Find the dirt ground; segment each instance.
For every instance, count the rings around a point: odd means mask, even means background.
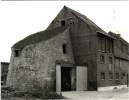
[[[69,92],[62,92],[62,95],[65,97],[76,100],[82,99],[85,100],[103,100],[101,99],[106,100],[128,100],[129,98],[128,99],[129,95],[128,91],[129,93],[129,88],[125,88],[123,89],[119,89],[108,91],[103,91],[105,92],[99,91],[77,91],[71,92],[73,91]]]

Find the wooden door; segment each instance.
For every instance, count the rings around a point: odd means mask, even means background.
[[[87,90],[87,67],[83,66],[77,66],[76,73],[76,80],[77,78],[76,83],[77,81],[76,86],[77,91],[83,91]]]

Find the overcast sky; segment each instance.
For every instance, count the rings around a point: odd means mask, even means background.
[[[14,2],[5,1],[7,2],[0,2],[0,47],[1,45],[0,54],[0,61],[3,61],[10,62],[11,48],[15,43],[29,35],[42,30],[45,30],[50,23],[56,16],[63,7],[65,5],[85,15],[94,22],[105,31],[107,32],[112,31],[121,34],[121,35],[125,40],[129,42],[129,16],[128,12],[129,8],[128,1],[91,1],[93,2],[87,1],[36,1],[21,1],[17,2],[13,1]]]

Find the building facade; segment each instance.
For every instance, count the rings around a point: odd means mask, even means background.
[[[13,45],[8,76],[8,80],[7,82],[9,87],[17,88],[21,90],[26,91],[34,89],[41,89],[45,91],[54,91],[58,92],[65,91],[73,91],[78,90],[76,91],[97,90],[101,90],[101,87],[117,86],[122,84],[116,84],[116,80],[115,80],[114,76],[116,72],[116,66],[115,62],[116,58],[115,54],[114,45],[115,37],[108,34],[99,27],[93,22],[85,16],[65,6],[63,8],[56,17],[50,24],[45,31],[42,31],[31,35]],[[126,62],[122,62],[126,65],[122,67],[128,67],[128,59],[126,59]],[[127,83],[122,83],[125,84]]]

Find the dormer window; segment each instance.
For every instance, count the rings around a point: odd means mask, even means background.
[[[63,54],[66,54],[67,52],[67,44],[63,44],[62,46]]]
[[[15,57],[19,57],[20,55],[20,50],[14,50],[14,55]]]
[[[65,24],[65,20],[62,20],[61,23],[62,26],[65,26],[66,22]]]

